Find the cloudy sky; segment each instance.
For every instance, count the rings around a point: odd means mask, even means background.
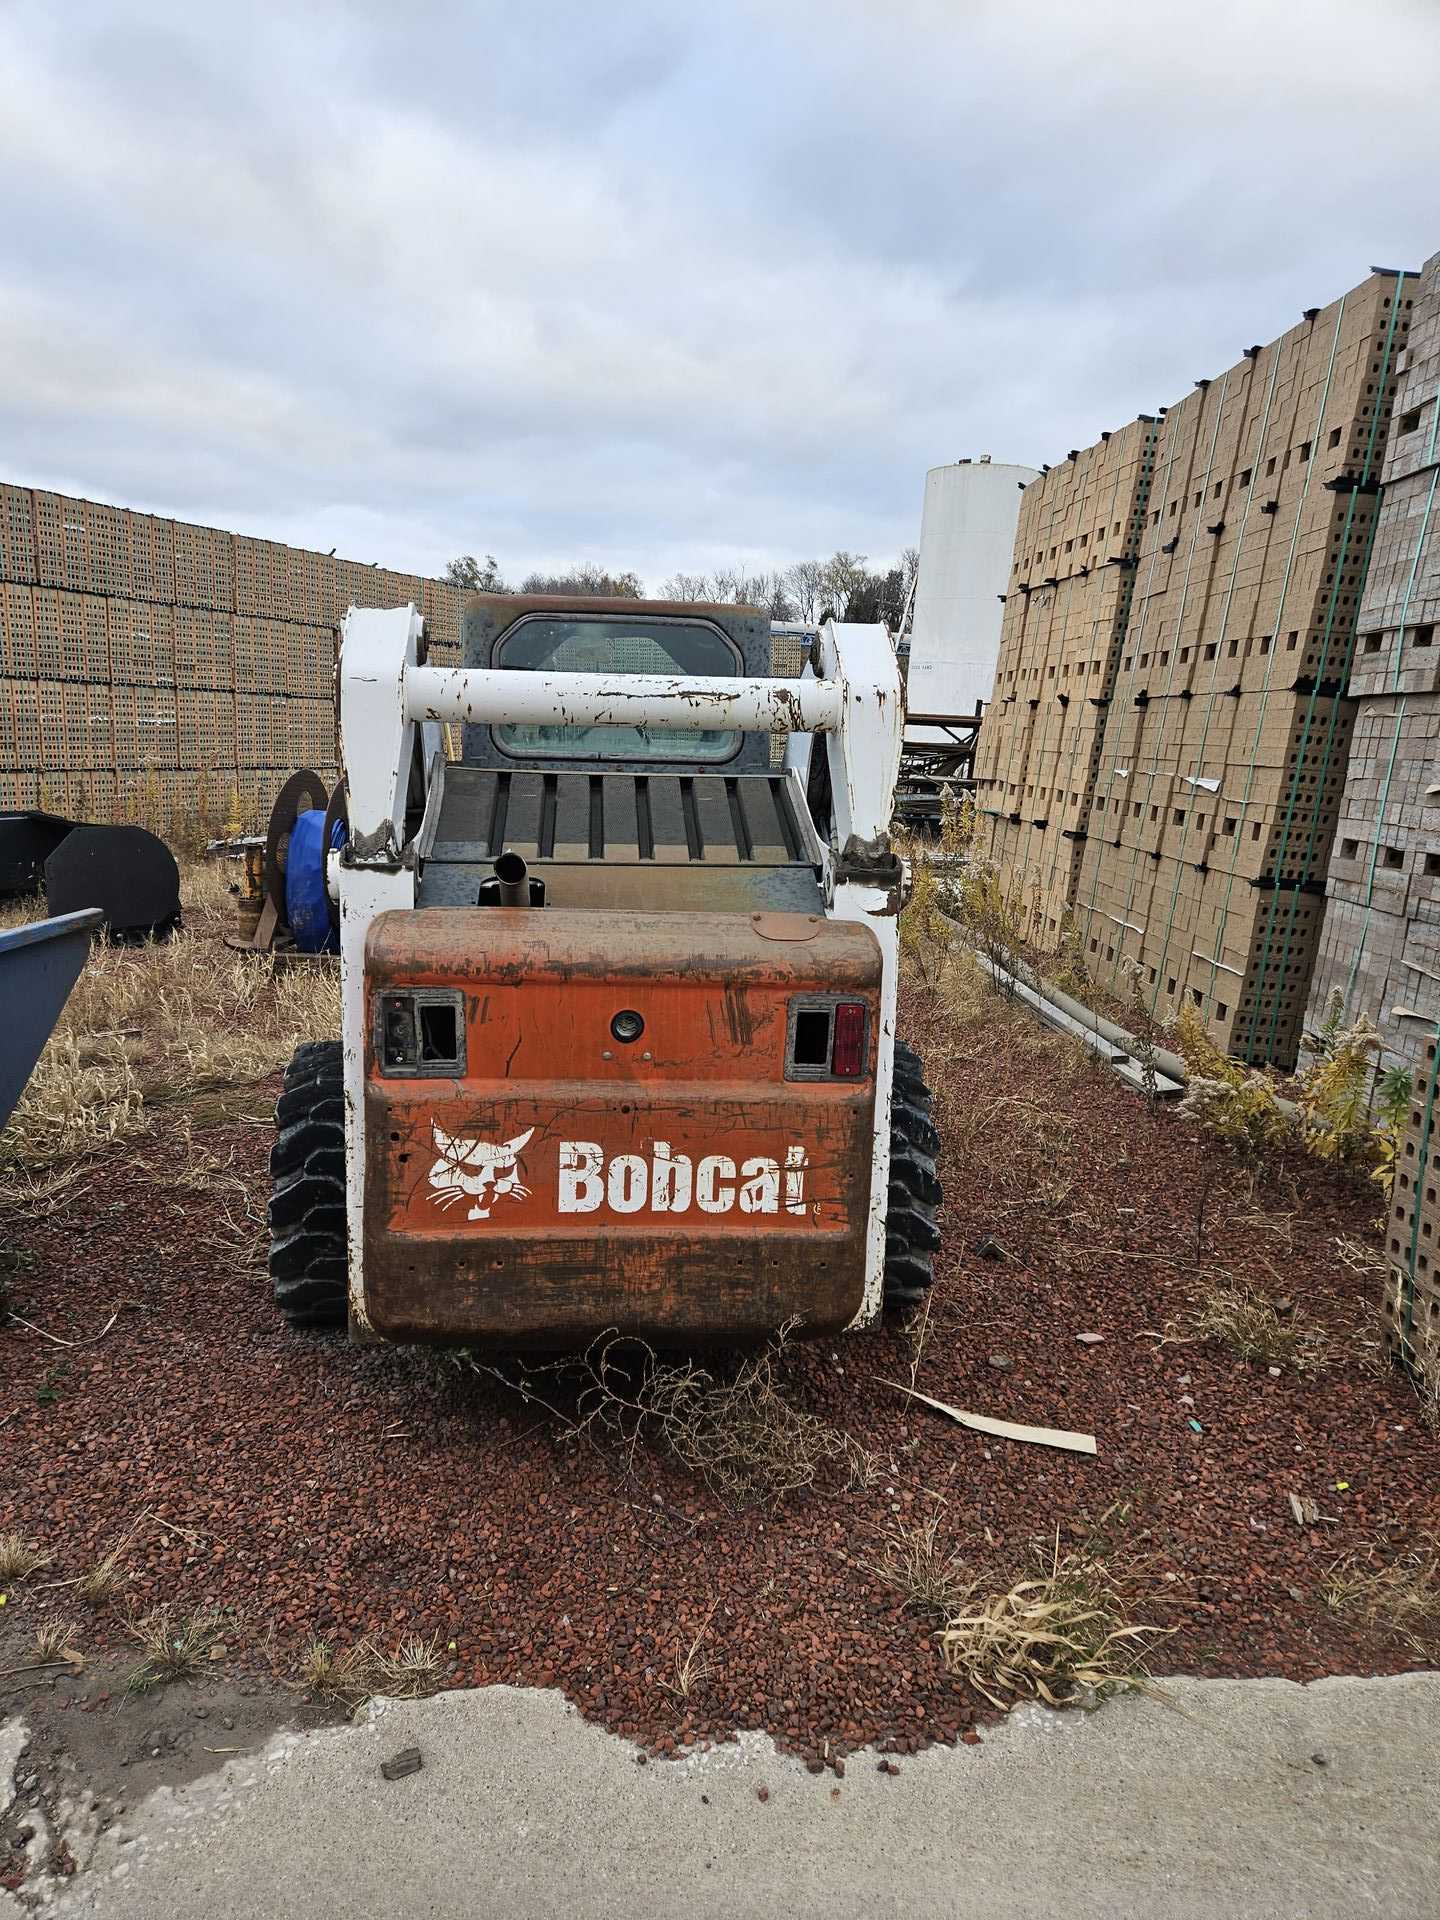
[[[967,453],[1038,464],[1168,400],[1382,265],[1413,267],[1440,245],[1440,4],[1435,0],[1147,0],[617,0],[214,3],[210,0],[0,0],[0,476],[430,572],[459,550],[494,551],[508,575],[585,558],[636,569],[648,580],[737,560],[756,568],[843,546],[885,559],[916,538],[925,468]]]

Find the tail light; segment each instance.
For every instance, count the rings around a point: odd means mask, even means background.
[[[868,1020],[866,1003],[832,996],[806,996],[790,1001],[785,1072],[788,1080],[860,1079],[866,1074],[868,1060]]]
[[[834,1008],[831,1072],[835,1077],[856,1078],[863,1074],[865,1062],[866,1009],[862,1002],[840,1002]]]

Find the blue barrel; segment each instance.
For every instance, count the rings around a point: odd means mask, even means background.
[[[285,869],[286,916],[298,951],[310,953],[338,951],[338,938],[332,922],[325,876],[324,809],[305,809],[298,814],[290,833]],[[339,849],[346,837],[345,822],[337,820],[332,830],[331,847]]]

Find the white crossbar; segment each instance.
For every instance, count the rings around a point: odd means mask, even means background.
[[[556,672],[410,666],[405,673],[406,716],[409,720],[567,726],[617,725],[687,731],[726,729],[765,733],[828,732],[839,728],[844,703],[841,682],[812,679],[758,679]]]

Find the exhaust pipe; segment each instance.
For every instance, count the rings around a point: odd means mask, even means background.
[[[531,894],[527,863],[521,855],[512,851],[503,851],[494,862],[494,871],[498,884],[498,900],[500,905],[508,907],[525,907],[531,905]]]

